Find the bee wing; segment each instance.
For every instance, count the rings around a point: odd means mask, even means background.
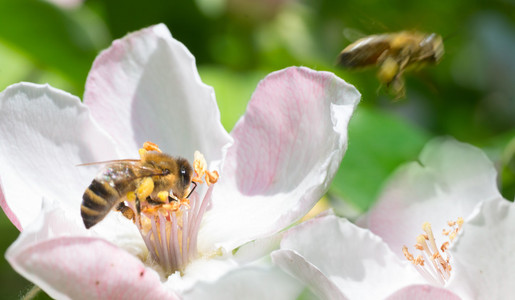
[[[96,176],[97,180],[108,181],[112,181],[116,184],[135,180],[140,178],[152,176],[158,176],[163,175],[162,171],[147,165],[143,165],[139,159],[123,159],[119,160],[113,160],[80,164],[76,166],[89,166],[98,165],[103,167],[99,174]]]
[[[348,68],[357,68],[364,67],[376,64],[380,56],[390,48],[389,37],[388,33],[383,35],[374,35],[360,39],[346,47],[338,56],[338,65]]]
[[[116,163],[124,163],[133,164],[140,162],[140,160],[138,159],[122,159],[118,160],[114,160],[95,162],[80,164],[76,165],[79,166],[83,166],[100,165],[106,165]]]

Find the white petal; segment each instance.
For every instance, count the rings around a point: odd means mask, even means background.
[[[284,249],[273,251],[271,255],[274,263],[284,270],[284,271],[302,282],[316,295],[321,299],[347,299],[347,298],[337,285],[336,283],[332,281],[330,277],[326,275],[316,266],[308,261],[304,257],[294,250]]]
[[[84,191],[96,172],[93,168],[75,166],[81,163],[105,160],[117,156],[111,140],[92,120],[88,110],[78,98],[49,86],[26,83],[21,83],[10,86],[0,94],[0,204],[13,223],[21,230],[34,220],[39,213],[43,197],[58,201],[63,208],[75,214],[80,219],[80,205]]]
[[[409,263],[399,260],[383,241],[368,230],[362,229],[344,219],[340,219],[334,216],[327,216],[308,221],[293,228],[287,232],[281,243],[281,250],[275,251],[272,255],[274,262],[295,276],[304,283],[313,287],[313,292],[322,297],[337,297],[334,286],[340,291],[341,295],[351,299],[381,299],[406,286],[426,282]],[[276,254],[289,249],[290,254],[280,257]],[[325,281],[320,277],[326,277]],[[296,258],[291,254],[296,254]]]
[[[52,297],[60,299],[105,299],[109,298],[138,299],[144,297],[166,299],[174,298],[171,291],[166,290],[160,282],[158,274],[153,270],[144,266],[139,259],[102,239],[88,237],[90,231],[86,230],[81,221],[64,210],[56,203],[45,200],[43,210],[36,220],[25,229],[7,251],[6,258],[14,269],[23,276],[40,287]]]
[[[194,58],[184,45],[173,38],[165,25],[161,24],[132,33],[121,39],[114,41],[111,47],[100,54],[95,61],[87,79],[84,101],[90,108],[94,117],[112,135],[125,158],[137,157],[137,151],[145,141],[155,142],[165,152],[192,160],[194,151],[198,150],[204,154],[209,163],[222,158],[222,147],[232,140],[220,123],[220,115],[212,88],[202,83],[195,66]]]
[[[277,268],[268,268],[248,266],[236,269],[228,273],[216,281],[211,283],[203,282],[198,284],[189,292],[184,294],[184,299],[244,299],[296,299],[302,291],[303,286],[297,281]]]
[[[220,180],[214,188],[212,208],[205,216],[205,222],[199,234],[199,246],[209,247],[214,244],[225,248],[229,251],[245,242],[274,233],[286,227],[306,214],[326,191],[339,165],[347,146],[347,124],[361,96],[355,88],[329,72],[318,72],[305,68],[292,67],[270,74],[259,84],[250,101],[244,116],[237,124],[231,134],[236,141],[228,151],[220,176]]]
[[[455,241],[450,250],[453,258],[453,274],[447,287],[465,299],[513,299],[515,276],[515,238],[513,234],[515,227],[515,205],[511,202],[500,198],[483,202],[476,214],[464,223],[462,232]]]
[[[437,139],[427,144],[420,156],[420,163],[412,163],[400,168],[387,185],[377,204],[370,212],[368,218],[368,227],[375,233],[382,237],[395,253],[402,257],[402,246],[414,244],[417,236],[422,233],[421,225],[425,222],[431,223],[436,239],[445,237],[441,235],[442,229],[448,229],[447,222],[461,217],[466,218],[479,202],[500,197],[496,184],[496,171],[493,165],[482,151],[472,146],[449,139]],[[438,244],[443,243],[443,238]]]

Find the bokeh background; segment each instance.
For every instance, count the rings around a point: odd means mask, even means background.
[[[393,1],[364,0],[360,1],[325,0],[317,1],[273,0],[207,0],[185,1],[157,0],[90,0],[84,1],[0,0],[0,90],[19,81],[47,83],[81,97],[89,69],[96,55],[115,39],[135,30],[157,23],[166,23],[174,37],[186,45],[196,58],[202,80],[215,88],[224,126],[230,130],[245,110],[246,104],[257,84],[267,73],[293,65],[303,65],[314,69],[331,71],[358,88],[363,98],[349,128],[349,148],[324,203],[333,207],[338,214],[352,219],[364,212],[372,205],[389,175],[402,163],[416,159],[424,144],[434,136],[450,136],[483,148],[499,168],[499,186],[506,199],[514,199],[515,189],[515,0]],[[445,54],[440,64],[406,74],[407,94],[405,99],[396,101],[379,86],[374,69],[354,72],[337,68],[335,64],[337,55],[346,45],[363,36],[401,30],[413,30],[438,33],[444,37]],[[0,298],[17,299],[30,289],[30,283],[15,273],[5,260],[0,259]],[[1,211],[0,216],[0,252],[4,253],[19,233]],[[42,293],[36,298],[45,300],[48,296]]]

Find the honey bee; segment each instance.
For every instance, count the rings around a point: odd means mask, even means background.
[[[141,160],[131,159],[100,162],[106,165],[91,183],[84,193],[81,208],[81,214],[85,227],[88,229],[99,222],[114,208],[130,219],[134,219],[134,211],[124,203],[129,192],[135,192],[135,206],[138,214],[140,213],[142,200],[151,205],[156,205],[166,203],[158,194],[164,191],[168,197],[168,202],[181,200],[189,197],[191,193],[190,188],[192,182],[193,170],[189,162],[185,158],[171,156],[157,151],[148,151],[141,155]]]
[[[434,33],[428,34],[418,32],[402,31],[402,32],[373,35],[360,39],[346,47],[338,56],[338,65],[352,69],[376,65],[380,67],[377,74],[379,80],[388,87],[397,98],[404,97],[405,91],[403,73],[408,67],[421,66],[425,64],[437,64],[441,59],[444,53],[443,41],[440,35]]]

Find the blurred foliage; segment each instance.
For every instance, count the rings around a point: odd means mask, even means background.
[[[278,0],[207,0],[185,1],[150,0],[145,2],[133,0],[90,0],[73,9],[63,9],[43,0],[0,0],[0,90],[19,81],[47,83],[81,97],[88,71],[96,55],[114,39],[122,37],[128,32],[157,23],[165,23],[175,37],[186,45],[196,58],[202,79],[215,88],[224,126],[230,130],[243,112],[255,86],[267,73],[293,65],[302,65],[319,70],[329,70],[356,86],[362,94],[362,101],[349,127],[349,148],[330,191],[330,197],[337,211],[344,215],[357,215],[374,203],[384,181],[399,164],[416,159],[425,142],[433,136],[448,135],[483,148],[498,166],[500,187],[506,198],[513,199],[515,192],[515,86],[513,82],[515,75],[515,1],[460,0],[447,2],[393,1],[344,1],[332,0],[310,1]],[[334,67],[337,54],[352,41],[366,35],[401,30],[414,30],[439,33],[445,40],[445,55],[440,65],[406,73],[407,98],[394,102],[379,86],[374,69],[354,72]],[[5,261],[0,261],[0,285],[6,298],[16,298],[30,285],[13,272]],[[0,220],[2,234],[0,252],[4,252],[18,233],[2,213]]]

